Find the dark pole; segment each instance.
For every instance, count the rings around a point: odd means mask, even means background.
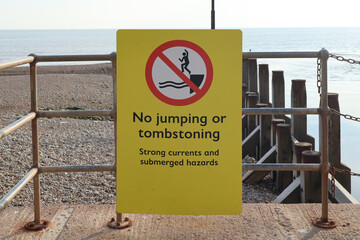
[[[214,1],[216,0],[212,0],[212,4],[211,19],[211,29],[215,29],[215,12],[214,7],[215,9],[214,4],[215,6]]]

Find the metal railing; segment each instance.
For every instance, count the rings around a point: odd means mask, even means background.
[[[31,179],[34,179],[34,221],[30,223],[33,226],[42,226],[41,217],[40,190],[40,174],[44,173],[69,172],[116,171],[116,152],[115,155],[115,161],[112,165],[58,166],[41,166],[39,160],[38,119],[46,117],[81,117],[110,116],[114,118],[115,152],[117,143],[116,130],[117,125],[116,116],[116,53],[112,53],[107,55],[78,55],[56,56],[41,56],[31,55],[24,59],[2,63],[0,63],[0,70],[28,63],[30,64],[30,72],[31,108],[30,113],[12,124],[0,130],[0,139],[6,136],[30,121],[32,122],[32,142],[33,164],[30,170],[0,201],[0,210],[2,210]],[[37,62],[55,62],[57,61],[110,61],[112,65],[113,93],[113,108],[111,111],[107,110],[81,110],[59,111],[41,111],[38,109],[37,94]],[[320,124],[321,134],[320,138],[321,146],[321,164],[243,164],[243,170],[248,170],[261,171],[268,170],[287,171],[291,170],[304,171],[320,171],[322,178],[322,187],[321,191],[322,201],[322,214],[318,221],[319,226],[325,226],[333,224],[333,221],[329,221],[328,214],[328,175],[329,171],[328,154],[328,123],[327,119],[331,112],[328,106],[327,69],[327,62],[329,55],[327,50],[323,49],[317,52],[247,52],[243,53],[243,59],[254,58],[315,58],[320,59],[321,69],[321,87],[320,108],[244,108],[242,114],[249,115],[260,115],[287,114],[298,115],[315,114],[320,115],[321,120]],[[116,222],[119,227],[122,222],[122,214],[116,212]]]
[[[32,127],[32,154],[33,160],[32,167],[28,173],[0,200],[0,210],[4,209],[7,204],[15,197],[17,193],[23,189],[27,183],[33,179],[34,197],[34,220],[29,224],[32,229],[41,228],[45,225],[41,219],[40,188],[40,173],[47,173],[70,172],[89,172],[116,171],[116,156],[115,161],[112,165],[83,165],[61,166],[40,166],[39,155],[38,119],[52,117],[98,117],[109,116],[114,118],[114,126],[115,148],[116,150],[116,53],[104,55],[75,55],[53,56],[37,56],[33,54],[24,59],[0,63],[0,70],[30,63],[30,78],[31,106],[30,113],[6,127],[0,130],[0,139],[8,135],[21,127],[25,124],[31,121]],[[37,63],[42,62],[57,62],[60,61],[110,61],[112,65],[113,95],[113,110],[79,110],[57,111],[43,111],[38,109],[37,84]],[[122,215],[117,212],[116,217],[116,222],[122,222]]]
[[[317,52],[250,52],[242,54],[244,59],[253,58],[314,58],[319,59],[321,67],[320,79],[321,81],[319,86],[320,92],[320,107],[311,109],[306,108],[300,109],[302,108],[293,109],[295,108],[283,108],[243,109],[243,114],[248,115],[253,115],[292,114],[318,114],[320,117],[320,140],[321,164],[313,164],[320,168],[321,176],[321,182],[322,186],[321,189],[322,211],[321,218],[318,219],[319,226],[333,225],[334,221],[329,221],[328,212],[328,175],[330,167],[328,160],[328,116],[332,113],[328,105],[328,88],[327,65],[329,53],[326,49],[322,49]],[[272,169],[266,166],[260,167],[254,165],[256,164],[243,164],[243,170],[263,170],[267,168],[266,170],[273,170],[284,171],[283,164],[275,164]],[[287,164],[305,171],[314,171],[315,166],[312,169],[304,164]]]

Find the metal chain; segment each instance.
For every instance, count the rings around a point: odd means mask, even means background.
[[[333,171],[343,174],[345,174],[353,176],[359,176],[360,178],[360,174],[358,173],[353,172],[349,170],[340,169],[336,167],[335,168],[331,162],[330,165],[330,173],[332,168],[333,170]]]
[[[351,64],[359,64],[360,66],[360,61],[355,60],[350,58],[348,59],[342,56],[335,55],[333,54],[329,54],[329,57],[333,58],[339,61],[344,61]],[[348,120],[357,121],[355,122],[360,122],[360,117],[356,117],[348,114],[343,114],[338,111],[334,109],[330,109],[332,113],[343,117]],[[317,72],[318,78],[318,89],[319,87],[319,58],[318,61],[318,65],[317,69],[318,73]],[[321,69],[321,66],[320,67]]]
[[[334,109],[330,108],[332,114],[333,114],[344,117],[346,119],[358,122],[360,122],[360,117],[357,117],[347,114],[340,113],[340,112]]]
[[[349,58],[348,59],[342,56],[335,55],[333,54],[329,54],[329,57],[331,57],[339,61],[343,61],[347,62],[351,64],[359,64],[360,66],[360,61],[359,61]]]
[[[317,82],[318,92],[320,95],[321,97],[321,86],[322,88],[321,82],[322,76],[321,71],[322,73],[321,68],[321,60],[319,57],[317,60]]]
[[[332,163],[330,163],[330,172],[332,176],[331,181],[331,194],[332,198],[335,198],[335,174],[336,172],[334,166],[333,167]]]
[[[331,195],[333,199],[335,196],[335,173],[337,172],[339,173],[348,175],[353,176],[360,176],[360,174],[358,173],[353,172],[349,170],[346,170],[335,167],[334,166],[332,163],[328,163],[330,164],[330,171],[329,171],[332,176],[331,179]]]

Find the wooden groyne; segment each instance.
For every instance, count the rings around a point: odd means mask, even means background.
[[[251,160],[257,164],[270,163],[320,163],[321,153],[316,151],[315,138],[307,133],[307,115],[293,115],[289,116],[276,115],[244,115],[242,120],[243,134],[242,155],[244,159]],[[257,64],[257,59],[243,59],[243,108],[285,108],[285,80],[283,71],[272,71],[270,80],[269,64]],[[279,196],[274,202],[279,203],[321,203],[321,176],[320,172],[288,171],[254,171],[250,170],[243,175],[243,183],[257,183],[269,173],[276,184]],[[341,160],[340,116],[332,114],[329,118],[328,135],[329,163],[338,169],[351,170]],[[351,176],[344,173],[335,173],[335,188],[337,193],[333,198],[334,186],[329,179],[329,195],[332,202],[357,202],[351,195]],[[291,84],[291,108],[307,108],[306,79],[292,79]],[[338,93],[328,93],[328,103],[330,108],[339,111]],[[272,98],[270,102],[270,89]]]

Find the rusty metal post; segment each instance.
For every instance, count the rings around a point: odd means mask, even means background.
[[[32,222],[28,222],[25,227],[30,230],[41,230],[49,226],[49,221],[41,220],[41,203],[40,192],[41,188],[40,183],[40,173],[38,172],[33,179],[34,203],[34,219]],[[34,61],[30,65],[30,82],[31,104],[31,112],[35,112],[37,115],[38,111],[38,107],[37,82],[37,76],[36,55],[29,55],[34,57]],[[40,169],[39,152],[38,116],[36,116],[31,122],[32,128],[32,146],[33,168]]]
[[[116,185],[118,184],[117,173],[117,85],[116,68],[117,70],[116,59],[116,54],[115,52],[110,55],[112,65],[112,69],[113,91],[113,109],[114,131],[115,153],[115,163],[114,161],[115,169],[116,181]],[[123,221],[122,217],[122,213],[118,213],[116,209],[116,219],[112,218],[110,222],[108,222],[108,227],[118,229],[123,229],[131,226],[132,225],[132,221],[128,218],[126,217]],[[118,197],[118,195],[115,196]]]
[[[329,171],[328,154],[328,117],[331,112],[328,106],[328,88],[327,83],[328,79],[327,70],[327,62],[329,57],[329,53],[326,49],[322,49],[319,53],[320,62],[321,68],[321,89],[320,110],[321,108],[320,117],[320,124],[321,122],[320,132],[319,136],[320,136],[321,162],[321,178],[322,188],[321,186],[322,212],[321,217],[313,221],[315,226],[328,228],[335,227],[336,225],[335,221],[329,220],[328,213],[328,175]]]
[[[328,161],[328,116],[330,113],[328,105],[328,100],[327,93],[328,95],[327,80],[327,61],[329,57],[329,53],[324,49],[320,50],[321,68],[321,105],[320,107],[322,111],[320,115],[321,119],[321,152],[322,158],[321,156],[322,172],[321,170],[322,176],[322,210],[321,223],[329,223],[328,212],[328,174],[329,170]]]

